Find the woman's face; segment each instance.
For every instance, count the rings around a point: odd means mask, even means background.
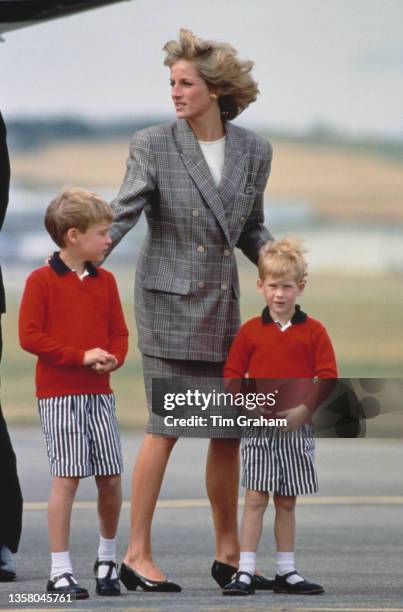
[[[210,97],[211,93],[206,83],[196,70],[192,62],[185,60],[180,60],[172,66],[170,70],[171,95],[174,103],[177,117],[190,120],[200,118],[208,114],[212,107],[217,106],[217,100]]]

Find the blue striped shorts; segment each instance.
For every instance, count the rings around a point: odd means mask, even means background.
[[[243,466],[242,486],[250,490],[272,492],[285,496],[312,494],[318,492],[318,483],[316,471],[314,465],[314,454],[315,450],[313,432],[313,427],[309,425],[304,425],[295,432],[285,432],[278,428],[272,428],[267,437],[249,438],[243,438],[241,442],[242,468]]]
[[[123,464],[119,432],[115,409],[115,399],[113,394],[79,394],[38,399],[38,407],[46,443],[51,474],[60,477],[79,477],[117,475],[123,471]]]

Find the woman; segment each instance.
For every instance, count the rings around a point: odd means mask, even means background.
[[[234,49],[226,44],[200,40],[189,31],[181,29],[179,42],[170,41],[164,47],[177,119],[175,123],[149,128],[134,134],[131,142],[126,174],[118,196],[113,203],[115,218],[111,231],[113,246],[134,226],[144,209],[148,224],[148,231],[137,268],[135,298],[140,350],[142,354],[147,401],[151,408],[151,378],[183,376],[220,377],[230,344],[240,324],[239,305],[239,284],[234,251],[237,246],[256,264],[260,246],[272,237],[263,225],[263,194],[270,170],[271,150],[269,143],[247,130],[234,126],[229,122],[257,98],[258,88],[251,76],[252,62],[239,60]],[[120,576],[127,588],[132,589],[178,591],[181,587],[167,580],[151,557],[151,524],[166,465],[179,432],[165,429],[157,415],[151,414],[148,430],[138,455],[133,474],[131,538]],[[216,560],[212,569],[213,577],[224,587],[238,564],[237,507],[239,471],[239,441],[234,439],[215,439],[210,441],[206,472],[207,490],[211,504],[216,535]],[[261,576],[261,589],[268,585]]]

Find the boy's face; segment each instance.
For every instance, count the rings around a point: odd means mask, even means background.
[[[70,232],[74,231],[74,238],[76,254],[84,261],[90,261],[94,263],[101,263],[104,259],[107,252],[111,244],[111,239],[109,235],[110,223],[108,222],[101,222],[92,225],[83,233],[76,229],[68,231]]]
[[[258,289],[263,295],[271,315],[274,320],[279,320],[282,322],[288,322],[292,317],[295,311],[295,305],[297,296],[301,294],[304,288],[304,284],[298,284],[292,275],[281,277],[274,277],[268,274],[263,281],[259,278],[257,283]]]

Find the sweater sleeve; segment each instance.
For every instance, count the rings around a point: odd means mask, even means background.
[[[244,325],[239,331],[232,343],[228,357],[224,367],[223,374],[225,378],[230,378],[239,379],[243,378],[248,371],[250,355],[250,344],[248,340],[248,336]]]
[[[109,274],[111,308],[110,312],[109,335],[110,341],[108,351],[116,357],[118,361],[118,367],[123,365],[128,349],[128,330],[125,321],[116,281],[113,275]]]
[[[46,332],[46,325],[48,305],[48,289],[46,280],[34,271],[28,278],[25,287],[20,306],[19,315],[19,336],[21,347],[25,350],[36,355],[41,358],[54,365],[61,366],[83,366],[84,351],[74,346],[67,345],[54,338]]]
[[[318,380],[314,385],[312,390],[307,398],[305,399],[304,404],[312,413],[327,399],[334,389],[337,383],[337,368],[335,355],[331,341],[327,332],[323,325],[317,323],[312,332],[312,341],[314,356],[315,377],[319,379],[332,379],[330,380]]]
[[[334,350],[328,334],[324,326],[319,323],[316,324],[312,332],[312,339],[314,355],[314,360],[315,376],[319,378],[337,378],[337,368]]]

